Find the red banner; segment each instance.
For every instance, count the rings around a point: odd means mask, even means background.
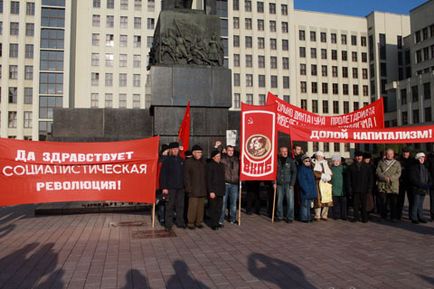
[[[151,203],[155,203],[156,178],[158,159],[159,136],[147,139],[119,142],[97,143],[72,143],[38,142],[4,139],[0,139],[0,206],[22,204],[56,202],[81,201],[101,201],[106,200]]]
[[[267,98],[267,104],[277,104],[277,129],[280,131],[288,134],[291,126],[320,126],[324,128],[329,127],[333,127],[361,129],[380,128],[384,128],[384,111],[383,98],[380,99],[360,109],[348,114],[332,116],[324,116],[316,114],[310,112],[288,103],[269,92]]]
[[[277,148],[276,113],[276,104],[261,106],[250,105],[242,103],[241,108],[241,135],[240,139],[241,149],[241,167],[240,178],[242,181],[249,180],[275,180]]]
[[[298,141],[328,142],[349,143],[367,143],[371,144],[376,143],[382,144],[413,143],[425,143],[434,142],[434,138],[433,133],[434,129],[434,125],[429,125],[427,126],[399,127],[380,129],[352,129],[330,128],[319,129],[310,127],[300,127],[292,126],[290,130],[291,139]]]

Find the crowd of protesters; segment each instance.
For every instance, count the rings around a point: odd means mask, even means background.
[[[326,221],[330,218],[366,223],[374,212],[382,220],[388,220],[395,223],[402,219],[405,200],[408,199],[408,218],[416,224],[434,220],[434,156],[419,152],[413,156],[408,149],[403,148],[400,156],[396,156],[393,149],[387,149],[379,158],[373,159],[370,153],[364,153],[356,151],[352,160],[347,160],[336,154],[328,160],[323,152],[319,151],[310,156],[304,153],[301,146],[295,145],[291,151],[285,146],[279,148],[279,155],[277,167],[276,180],[268,182],[254,181],[243,182],[243,186],[247,194],[245,210],[247,214],[261,214],[261,191],[267,192],[267,214],[271,218],[275,207],[275,221],[291,223],[295,220],[307,223],[317,221]],[[237,206],[240,186],[239,175],[240,164],[238,154],[233,146],[229,145],[223,148],[221,142],[217,142],[208,160],[203,155],[203,150],[199,145],[195,145],[181,157],[179,144],[175,142],[162,147],[160,163],[160,193],[165,205],[161,207],[160,220],[167,230],[172,230],[174,220],[177,227],[190,229],[203,228],[207,216],[209,226],[214,230],[222,228],[226,221],[232,224],[237,224]],[[423,215],[423,205],[426,194],[430,199],[430,219]]]

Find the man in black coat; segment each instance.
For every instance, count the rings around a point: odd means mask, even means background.
[[[411,219],[413,223],[418,224],[419,222],[424,223],[428,223],[423,216],[423,206],[425,195],[429,193],[432,186],[431,177],[429,172],[425,165],[425,160],[426,156],[422,151],[415,156],[417,162],[411,166],[408,172],[408,179],[411,186],[412,193],[413,199],[413,205],[411,209]]]
[[[429,154],[428,158],[426,161],[428,164],[428,168],[432,182],[434,182],[434,153],[430,153],[432,154]],[[430,213],[431,221],[434,221],[434,186],[430,191]]]
[[[221,154],[218,150],[214,150],[211,154],[211,159],[209,163],[207,163],[207,188],[209,196],[209,215],[211,219],[211,223],[210,224],[212,229],[216,230],[220,227],[219,222],[222,212],[223,198],[225,194],[225,170],[224,166],[221,162]]]
[[[166,200],[165,221],[165,227],[167,230],[171,230],[173,225],[173,217],[174,209],[176,212],[176,225],[180,228],[185,228],[184,213],[184,199],[185,195],[184,188],[184,161],[179,155],[179,144],[175,142],[169,144],[169,153],[162,161],[160,176],[160,186],[163,195]]]
[[[399,188],[398,205],[398,219],[401,219],[406,193],[409,205],[408,208],[408,214],[410,220],[411,218],[411,212],[413,205],[413,200],[412,191],[410,187],[408,174],[411,166],[414,164],[414,159],[411,158],[411,153],[408,148],[404,147],[402,150],[402,155],[398,159],[401,165],[401,172]]]
[[[356,152],[354,162],[348,169],[347,174],[347,190],[348,194],[352,196],[353,201],[354,217],[352,222],[356,222],[360,220],[360,211],[361,213],[361,221],[365,223],[368,221],[367,206],[367,199],[369,190],[373,187],[373,177],[372,172],[368,165],[363,161],[363,152]]]

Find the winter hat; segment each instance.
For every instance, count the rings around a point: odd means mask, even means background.
[[[211,153],[211,158],[213,158],[217,155],[221,153],[220,152],[219,150],[213,150]]]
[[[161,147],[161,152],[163,152],[168,149],[168,145],[166,144],[162,144]]]
[[[403,147],[402,149],[402,153],[405,153],[410,152],[409,148],[407,147]]]
[[[363,153],[363,158],[366,159],[371,159],[372,157],[371,153],[367,152]]]
[[[341,161],[341,156],[337,154],[336,154],[332,156],[332,161],[339,161],[337,160]]]
[[[356,151],[354,156],[357,157],[362,156],[363,158],[363,152],[359,151]]]
[[[416,154],[415,159],[418,160],[421,158],[425,158],[427,156],[422,152],[420,152]]]
[[[302,156],[301,160],[304,161],[306,159],[310,159],[310,157],[306,154]]]
[[[179,148],[179,143],[177,142],[171,142],[168,147],[169,149],[178,148]]]
[[[322,151],[318,151],[315,153],[315,157],[320,156],[321,157],[325,157],[324,153]]]
[[[188,149],[185,153],[185,157],[189,157],[192,156],[192,152],[189,150]]]
[[[196,144],[196,145],[193,146],[191,151],[193,152],[196,151],[203,151],[201,147],[200,146]]]

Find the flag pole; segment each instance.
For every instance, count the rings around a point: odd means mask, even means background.
[[[242,189],[242,183],[240,180],[239,189],[239,203],[238,207],[239,205],[238,212],[238,224],[240,227],[241,223],[241,205]]]
[[[155,219],[156,205],[154,201],[152,211],[152,228],[155,228]]]
[[[274,223],[275,208],[276,200],[277,184],[275,188],[273,185],[274,189],[273,203],[272,212],[272,223]]]

